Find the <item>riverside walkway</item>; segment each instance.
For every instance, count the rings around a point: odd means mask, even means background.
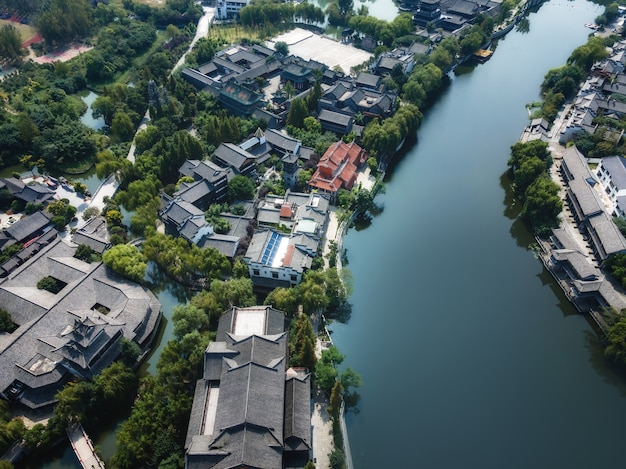
[[[73,423],[68,426],[66,430],[73,449],[81,465],[85,469],[105,469],[105,465],[96,454],[91,441],[80,423]]]

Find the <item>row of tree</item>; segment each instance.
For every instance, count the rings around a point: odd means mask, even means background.
[[[536,140],[528,143],[518,142],[511,147],[511,156],[508,162],[509,174],[516,198],[522,202],[521,216],[535,233],[541,235],[548,233],[552,229],[559,225],[558,217],[564,205],[559,195],[559,186],[550,178],[549,169],[552,164],[552,158],[546,142]]]
[[[303,2],[295,5],[291,3],[285,3],[269,0],[258,1],[253,2],[241,9],[239,16],[242,25],[246,27],[271,26],[283,24],[285,23],[290,24],[297,21],[320,24],[324,22],[325,18],[324,12],[318,7],[306,2]]]

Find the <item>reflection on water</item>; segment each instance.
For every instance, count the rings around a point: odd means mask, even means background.
[[[94,118],[92,114],[92,110],[91,106],[95,100],[99,95],[89,90],[89,93],[85,96],[81,96],[81,98],[87,105],[87,109],[81,118],[81,122],[92,129],[97,131],[101,129],[106,125],[103,117]]]

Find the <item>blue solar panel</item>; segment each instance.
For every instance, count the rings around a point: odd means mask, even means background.
[[[262,258],[262,265],[270,265],[273,261],[280,243],[281,236],[277,232],[272,232],[272,233],[264,251]]]

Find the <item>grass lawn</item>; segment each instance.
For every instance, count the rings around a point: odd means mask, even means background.
[[[226,24],[222,25],[217,25],[213,26],[209,29],[208,38],[217,39],[226,43],[227,44],[235,44],[240,42],[244,37],[253,40],[258,40],[263,39],[262,31],[258,29],[245,28],[237,24]]]
[[[13,22],[4,19],[0,19],[0,27],[2,27],[6,24],[10,24],[14,26],[19,31],[21,36],[22,42],[24,42],[30,39],[36,35],[37,31],[33,26],[19,23],[20,22]]]

